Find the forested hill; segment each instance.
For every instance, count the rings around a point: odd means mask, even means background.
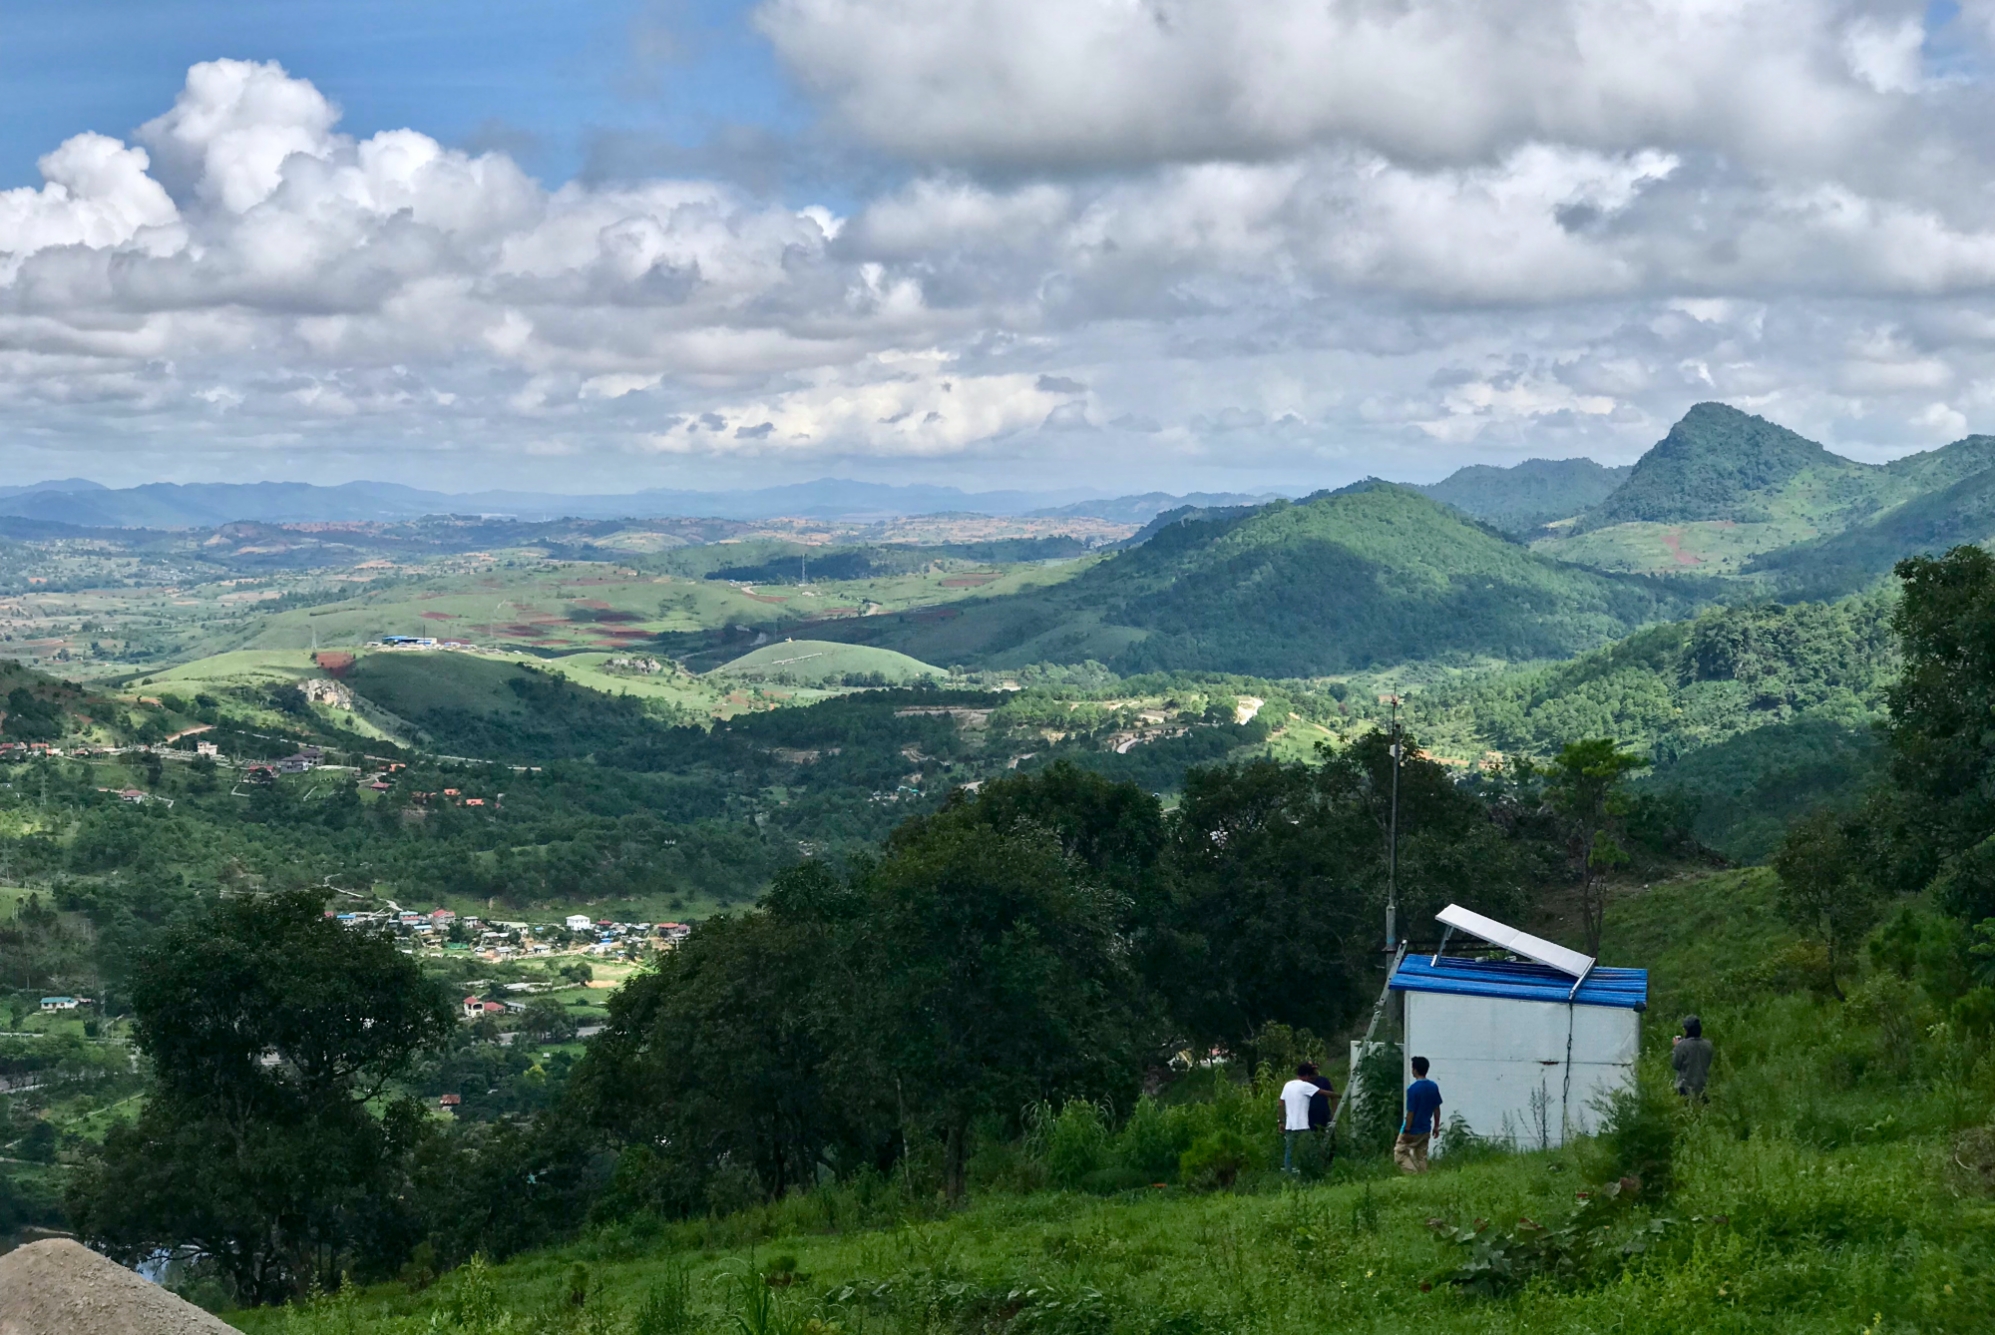
[[[1516,660],[1565,656],[1592,648],[1648,623],[1688,615],[1700,599],[1696,586],[1593,572],[1544,557],[1410,488],[1376,482],[1256,509],[1185,515],[1157,529],[1147,541],[1051,588],[913,614],[830,623],[825,634],[895,648],[930,663],[999,666],[1098,659],[1121,671],[1202,670],[1273,676],[1312,676],[1448,655],[1490,655]]]
[[[1766,499],[1804,473],[1820,474],[1833,483],[1848,473],[1852,501],[1861,493],[1864,468],[1785,428],[1717,402],[1693,406],[1662,440],[1644,454],[1625,483],[1581,518],[1578,529],[1582,531],[1628,522],[1678,522],[1708,520],[1754,521],[1764,519]]]
[[[1919,495],[1880,514],[1871,521],[1814,542],[1800,544],[1765,554],[1746,564],[1747,572],[1768,574],[1792,596],[1830,596],[1860,589],[1887,574],[1898,560],[1915,553],[1937,554],[1962,544],[1986,542],[1995,532],[1995,470],[1972,473],[1937,491]],[[1989,437],[1976,437],[1950,448],[1995,442]],[[1900,463],[1924,462],[1946,452],[1936,451]]]
[[[1550,523],[1574,517],[1604,501],[1632,473],[1632,466],[1607,467],[1585,457],[1558,460],[1531,459],[1507,468],[1476,464],[1461,468],[1440,482],[1417,487],[1419,491],[1513,535],[1526,535]]]
[[[1586,737],[1609,736],[1648,755],[1655,765],[1643,783],[1683,794],[1698,804],[1694,828],[1702,842],[1738,860],[1757,861],[1769,853],[1792,818],[1818,806],[1851,802],[1873,778],[1879,755],[1874,728],[1884,718],[1886,692],[1901,666],[1890,624],[1894,595],[1882,589],[1833,603],[1758,603],[1712,608],[1692,620],[1660,625],[1566,663],[1499,674],[1414,695],[1408,720],[1420,741],[1458,759],[1472,760],[1485,748],[1507,755],[1545,756]]]

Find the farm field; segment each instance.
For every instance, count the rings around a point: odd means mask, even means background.
[[[1755,556],[1815,538],[1821,530],[1797,518],[1782,522],[1759,523],[1718,520],[1675,523],[1629,522],[1573,535],[1538,538],[1530,544],[1532,550],[1558,560],[1602,570],[1651,575],[1738,575],[1745,564]]]
[[[970,593],[1008,594],[1060,582],[1080,572],[1086,561],[999,567],[945,558],[920,572],[805,584],[735,582],[624,566],[569,562],[494,566],[478,573],[404,582],[351,599],[269,615],[246,640],[244,648],[353,647],[388,634],[460,639],[494,650],[552,655],[649,650],[660,635],[688,635],[727,630],[738,644],[800,623],[850,618],[952,602]],[[691,549],[677,565],[710,565],[728,556],[730,547]]]

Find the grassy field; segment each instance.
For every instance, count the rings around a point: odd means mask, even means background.
[[[946,677],[945,671],[897,651],[825,641],[798,639],[766,645],[729,662],[714,671],[728,676],[809,684],[837,684],[849,676],[876,677],[893,684]]]
[[[235,1313],[245,1331],[318,1335],[388,1332],[1083,1332],[1100,1335],[1238,1331],[1637,1332],[1982,1332],[1995,1305],[1995,1200],[1950,1166],[1955,1133],[1987,1121],[1995,1079],[1987,1053],[1922,1020],[1904,985],[1888,975],[1866,979],[1845,1004],[1781,983],[1771,966],[1790,953],[1794,939],[1773,913],[1768,874],[1749,870],[1688,878],[1632,892],[1612,909],[1604,958],[1651,967],[1655,998],[1645,1030],[1645,1076],[1657,1079],[1678,1011],[1697,1006],[1720,1051],[1708,1106],[1662,1105],[1673,1148],[1674,1194],[1605,1195],[1598,1185],[1616,1170],[1616,1147],[1595,1141],[1540,1154],[1462,1153],[1423,1179],[1399,1178],[1377,1157],[1347,1157],[1311,1185],[1291,1185],[1260,1168],[1228,1192],[1146,1187],[1109,1196],[1009,1187],[994,1178],[959,1211],[897,1181],[866,1179],[703,1220],[608,1225],[567,1247],[458,1271],[431,1288],[395,1283],[318,1300],[302,1309]]]
[[[322,674],[313,662],[310,650],[264,650],[228,651],[149,673],[137,680],[144,685],[190,693],[219,687],[252,686],[269,687]]]
[[[1746,561],[1759,554],[1817,537],[1820,530],[1800,520],[1743,524],[1731,521],[1704,521],[1681,523],[1630,522],[1571,536],[1542,538],[1531,543],[1532,550],[1559,560],[1603,570],[1649,574],[1735,575]]]
[[[274,613],[259,621],[243,648],[352,647],[387,634],[461,639],[492,649],[552,654],[642,652],[657,635],[705,632],[732,626],[773,633],[797,623],[932,606],[976,594],[1012,593],[1064,580],[1087,565],[1087,561],[992,566],[941,558],[919,571],[875,578],[795,584],[747,584],[597,562],[507,562],[472,573],[439,575],[366,592],[350,600]],[[732,549],[697,549],[701,561],[719,560]]]

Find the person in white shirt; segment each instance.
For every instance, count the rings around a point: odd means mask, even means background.
[[[1295,1174],[1294,1155],[1297,1142],[1311,1130],[1310,1119],[1311,1100],[1323,1090],[1315,1081],[1317,1069],[1313,1063],[1305,1062],[1296,1067],[1296,1077],[1282,1087],[1279,1097],[1282,1108],[1282,1127],[1284,1134],[1284,1153],[1283,1172]]]

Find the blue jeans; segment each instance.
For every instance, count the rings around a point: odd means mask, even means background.
[[[1307,1131],[1293,1130],[1285,1130],[1284,1135],[1284,1150],[1283,1171],[1287,1173],[1295,1173],[1294,1156],[1295,1149],[1301,1138],[1307,1135]]]

